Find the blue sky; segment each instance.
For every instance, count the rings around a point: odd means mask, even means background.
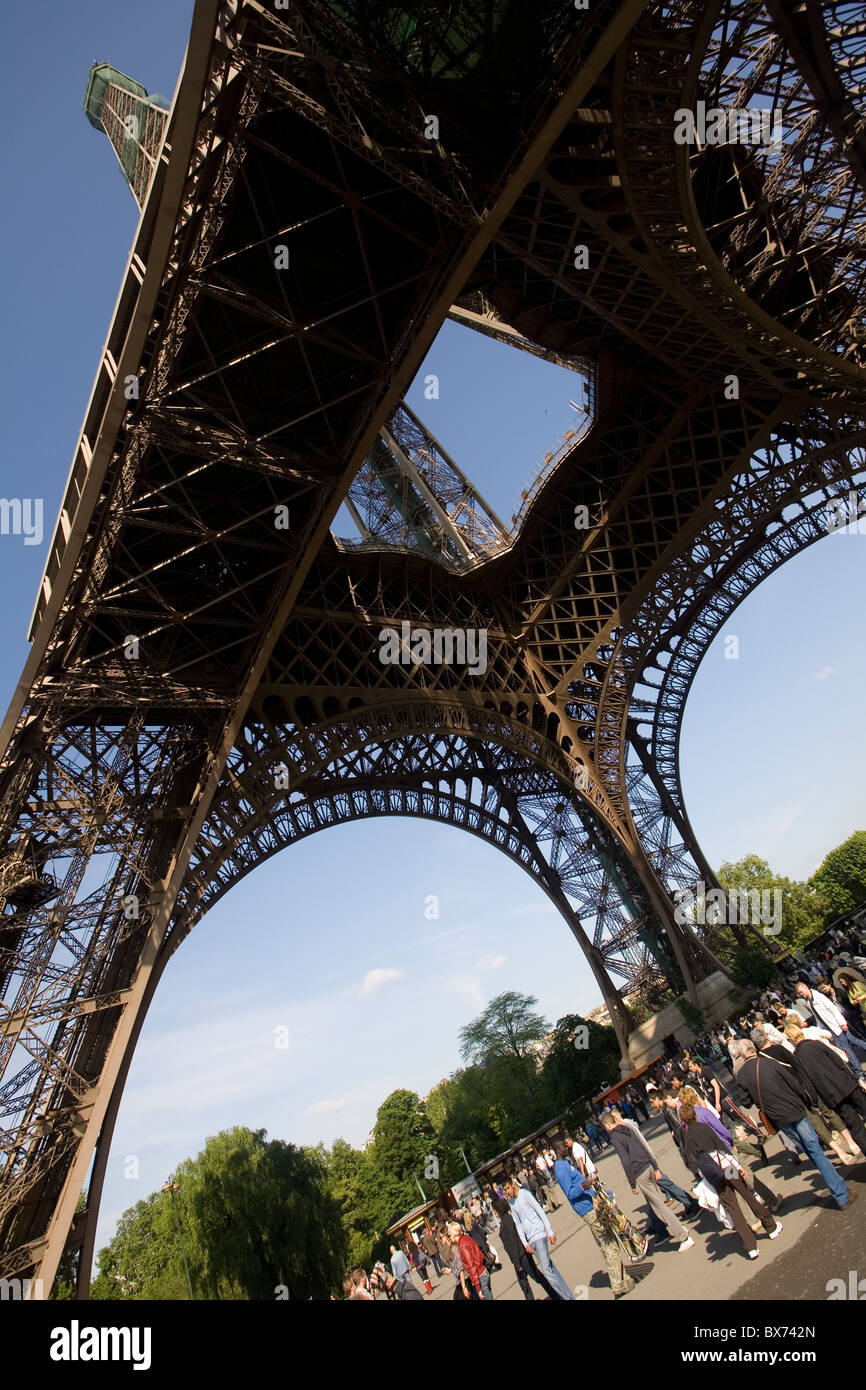
[[[495,994],[512,987],[535,995],[549,1020],[599,1003],[588,969],[554,910],[523,872],[487,845],[454,829],[414,822],[377,820],[320,834],[260,867],[211,912],[172,961],[146,1022],[120,1113],[108,1172],[98,1240],[104,1244],[122,1211],[161,1184],[177,1163],[227,1125],[246,1124],[297,1142],[365,1139],[381,1100],[398,1085],[424,1092],[458,1065],[457,1031]],[[26,655],[26,633],[47,546],[138,216],[109,145],[85,120],[82,101],[90,61],[107,59],[154,90],[173,94],[193,7],[178,0],[150,0],[147,6],[92,1],[69,7],[53,2],[47,11],[15,7],[6,18],[7,51],[16,53],[0,95],[7,132],[2,152],[4,183],[18,210],[0,225],[0,262],[8,323],[2,346],[3,493],[45,498],[45,537],[39,546],[0,536],[0,700],[8,701]],[[685,790],[692,822],[712,864],[754,850],[791,877],[807,877],[828,850],[862,825],[866,758],[859,734],[864,673],[863,632],[866,537],[839,533],[792,561],[738,609],[704,660],[688,703],[682,751]],[[440,377],[440,400],[427,402],[417,387],[409,401],[507,522],[534,467],[573,420],[574,376],[448,325],[424,365]],[[739,661],[724,659],[723,638],[739,637]],[[439,917],[424,916],[430,894],[439,898]]]

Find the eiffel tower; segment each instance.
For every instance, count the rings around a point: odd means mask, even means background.
[[[31,628],[31,651],[3,727],[0,812],[3,1156],[0,1183],[0,1275],[53,1279],[67,1240],[79,1254],[79,1295],[86,1296],[104,1170],[129,1063],[152,995],[172,954],[212,904],[265,858],[323,828],[368,816],[416,815],[467,829],[523,865],[561,913],[593,971],[629,1071],[648,1048],[629,1001],[724,1003],[731,950],[751,928],[694,926],[675,905],[713,876],[689,825],[676,760],[684,703],[701,656],[737,605],[784,561],[821,537],[866,477],[864,338],[865,25],[854,5],[810,0],[611,0],[382,5],[379,0],[197,0],[180,84],[170,108],[106,64],[91,72],[86,114],[111,139],[142,213],[45,565]],[[446,318],[572,369],[586,417],[549,457],[507,527],[403,398]],[[395,633],[396,657],[383,661],[385,631]],[[337,512],[357,534],[338,538]],[[89,1170],[86,1210],[74,1215]]]

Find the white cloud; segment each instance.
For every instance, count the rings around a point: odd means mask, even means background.
[[[498,915],[507,917],[531,915],[547,915],[558,912],[556,908],[547,898],[542,900],[521,905],[510,907]]]
[[[316,1102],[304,1110],[304,1116],[309,1117],[319,1114],[336,1113],[347,1103],[347,1097],[335,1100],[324,1100]]]
[[[829,665],[825,665],[817,674],[815,679],[820,680],[824,680],[830,677],[843,672],[847,668],[842,668]]]
[[[369,998],[383,985],[393,980],[402,978],[406,972],[393,968],[378,968],[367,971],[360,986],[360,998]]]
[[[455,994],[467,998],[474,1008],[480,1008],[483,1002],[483,997],[480,982],[477,976],[469,973],[461,973],[461,974],[449,977],[445,982],[446,989]]]
[[[494,971],[502,967],[507,962],[508,956],[501,954],[486,954],[479,958],[476,965],[479,970],[487,972]]]

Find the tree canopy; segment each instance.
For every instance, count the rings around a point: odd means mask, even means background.
[[[795,881],[774,873],[767,862],[751,853],[735,863],[723,862],[718,872],[719,882],[724,890],[778,891],[781,910],[781,930],[775,939],[781,945],[798,951],[822,929],[827,910],[827,902],[820,888],[812,881]]]
[[[542,1016],[533,1011],[538,1001],[535,997],[509,991],[495,997],[473,1021],[461,1029],[459,1034],[461,1054],[464,1060],[481,1066],[498,1057],[512,1056],[522,1060],[527,1056],[532,1044],[539,1042],[547,1033],[548,1025]]]
[[[289,1298],[324,1298],[337,1285],[345,1265],[347,1246],[338,1203],[327,1189],[325,1169],[315,1156],[281,1140],[267,1141],[266,1132],[237,1127],[209,1139],[200,1155],[181,1164],[174,1177],[180,1191],[155,1193],[125,1213],[109,1246],[99,1253],[100,1273],[90,1292],[93,1298],[188,1299],[184,1255],[196,1298],[275,1299],[278,1287],[287,1289]]]
[[[829,853],[813,876],[811,882],[825,900],[827,917],[831,920],[842,915],[866,898],[866,830],[855,831],[844,843]]]

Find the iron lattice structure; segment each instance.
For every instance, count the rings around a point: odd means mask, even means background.
[[[33,617],[31,654],[4,724],[0,808],[3,1168],[0,1172],[0,1274],[52,1278],[71,1228],[86,1291],[102,1179],[127,1070],[147,1008],[169,957],[212,902],[270,854],[322,828],[362,817],[399,814],[439,819],[487,839],[524,867],[560,909],[598,980],[626,1059],[633,1018],[624,996],[668,987],[697,999],[697,983],[725,963],[726,933],[677,923],[671,896],[710,872],[689,825],[676,764],[685,697],[704,651],[734,608],[769,572],[827,531],[827,512],[864,480],[863,22],[851,4],[598,0],[586,13],[546,0],[390,7],[366,0],[291,0],[278,12],[252,0],[197,0],[182,79],[167,117],[121,294],[77,448]],[[577,371],[586,379],[590,417],[549,456],[508,530],[402,399],[446,316]],[[698,103],[777,107],[785,135],[774,149],[676,142],[677,113]],[[402,627],[486,632],[487,667],[380,662],[380,631]],[[330,530],[344,502],[356,521],[360,543],[337,542]],[[86,1212],[72,1218],[94,1152]]]

